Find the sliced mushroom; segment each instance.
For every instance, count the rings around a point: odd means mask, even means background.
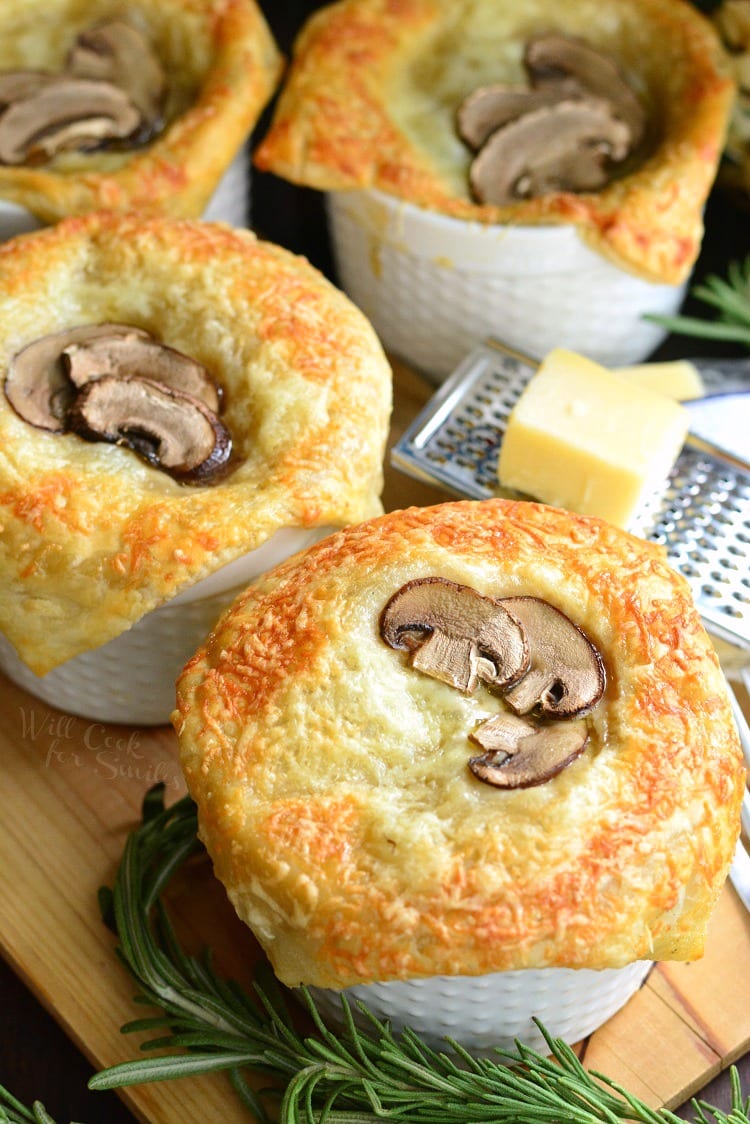
[[[165,73],[148,37],[126,20],[115,17],[97,24],[80,34],[68,56],[67,65],[68,72],[75,77],[109,82],[125,91],[139,110],[143,118],[152,128],[160,116],[166,85]]]
[[[67,78],[43,86],[33,94],[10,105],[0,117],[0,164],[14,165],[52,156],[65,149],[95,147],[106,141],[126,139],[136,132],[141,122],[141,115],[126,93],[109,83]]]
[[[36,148],[28,153],[28,159],[31,164],[36,160],[49,157],[68,150],[86,151],[96,147],[111,137],[111,119],[103,117],[86,118],[85,122],[75,121],[55,129],[54,133],[42,138]]]
[[[494,132],[474,160],[470,169],[470,182],[473,193],[480,202],[501,205],[555,191],[594,191],[604,186],[610,175],[608,162],[622,160],[628,150],[629,132],[627,126],[613,116],[607,102],[588,99],[561,103],[526,114]]]
[[[148,338],[148,333],[128,325],[106,323],[97,325],[84,325],[40,337],[14,355],[10,361],[4,388],[8,401],[19,416],[36,427],[59,433],[65,431],[67,410],[72,402],[75,390],[67,376],[60,357],[65,348],[80,341],[123,334]]]
[[[145,333],[133,331],[129,333],[103,333],[71,343],[63,349],[62,360],[70,379],[76,387],[81,387],[93,379],[107,375],[144,377],[202,400],[211,411],[218,412],[220,405],[220,392],[206,368],[194,359],[160,343]]]
[[[128,447],[152,464],[184,482],[204,482],[226,465],[231,454],[231,438],[222,421],[199,400],[146,379],[135,377],[104,376],[88,383],[80,390],[68,414],[69,426],[88,440],[103,440]]]
[[[563,88],[549,86],[534,90],[495,84],[477,88],[466,98],[457,111],[456,122],[459,135],[469,147],[478,150],[495,130],[522,115],[547,106],[555,104],[564,98],[569,99],[585,96],[585,90],[572,80],[564,83]]]
[[[542,727],[510,714],[499,714],[483,724],[469,736],[486,751],[483,755],[470,758],[469,767],[477,778],[496,787],[509,788],[526,788],[545,782],[559,773],[582,753],[588,741],[588,734],[585,721],[551,723]]]
[[[439,577],[429,577],[408,582],[390,599],[381,615],[380,625],[382,638],[393,648],[410,651],[413,667],[466,693],[472,692],[480,679],[500,687],[515,683],[528,665],[528,651],[522,627],[498,602],[467,587]]]
[[[645,129],[645,112],[636,95],[612,58],[581,39],[553,33],[535,37],[526,43],[524,64],[534,89],[555,88],[572,80],[577,82],[594,97],[607,100],[612,106],[614,115],[628,126],[630,134],[629,148],[636,148],[642,140]]]
[[[529,646],[530,666],[524,677],[507,691],[503,699],[516,714],[523,715],[535,710],[548,717],[567,718],[579,716],[591,710],[601,698],[607,681],[601,655],[584,634],[566,615],[544,600],[532,597],[503,598],[502,604],[522,625]]]
[[[53,73],[39,70],[19,70],[0,73],[0,107],[5,107],[16,101],[30,96],[43,88],[59,81],[59,77]]]

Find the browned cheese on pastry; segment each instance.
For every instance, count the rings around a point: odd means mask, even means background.
[[[276,86],[282,67],[281,57],[255,0],[132,0],[126,5],[105,0],[46,0],[42,19],[37,0],[4,0],[0,9],[0,110],[22,118],[22,122],[0,132],[0,198],[26,208],[44,223],[102,208],[197,218],[203,213],[222,176],[246,140]],[[33,135],[54,111],[54,105],[85,89],[87,82],[99,88],[90,101],[90,124],[82,128],[61,119],[56,139]],[[121,85],[142,114],[140,121],[112,130],[103,116],[105,91],[116,92]],[[25,76],[42,73],[53,85],[16,105],[7,106],[3,92],[16,71]],[[136,65],[122,47],[120,31],[109,62],[106,55],[108,29],[120,22],[149,44]],[[123,137],[123,143],[113,150],[99,147],[101,137]],[[58,90],[59,78],[68,73],[67,84]]]
[[[370,325],[352,303],[305,261],[244,231],[216,224],[97,212],[0,245],[0,378],[7,393],[0,393],[0,629],[38,675],[119,635],[147,613],[232,560],[263,545],[280,529],[340,526],[379,514],[383,456],[391,406],[391,370]],[[119,442],[118,425],[145,433],[143,394],[125,410],[119,399],[128,386],[172,401],[176,394],[162,383],[172,375],[153,361],[135,369],[145,378],[130,379],[129,357],[96,354],[93,328],[106,332],[111,353],[117,350],[111,334],[119,324],[128,333],[154,339],[184,356],[180,378],[197,395],[205,392],[192,367],[209,372],[214,405],[220,403],[222,434],[231,434],[231,458],[218,477],[206,477],[207,455],[213,465],[217,452],[205,448],[191,470],[181,449],[169,455],[183,481],[192,473],[189,486],[143,460],[132,448],[87,440],[55,421],[55,381],[39,399],[24,397],[29,374],[23,371],[19,393],[36,424],[21,416],[8,399],[9,373],[40,347],[49,367],[49,341],[64,349],[76,381],[86,382],[88,360],[106,377],[85,383],[76,400],[89,399],[85,418],[68,418],[71,424]],[[183,394],[193,414],[210,430],[220,422],[200,399]],[[84,332],[90,324],[89,352],[75,351]],[[123,422],[128,413],[142,421]]]
[[[486,223],[574,224],[588,244],[623,267],[647,279],[672,285],[686,280],[697,255],[703,232],[702,211],[720,160],[735,86],[714,29],[703,15],[681,0],[528,0],[342,0],[313,15],[297,40],[293,62],[269,132],[254,155],[257,166],[322,191],[373,188],[447,216]],[[476,202],[470,194],[468,173],[472,154],[456,132],[456,113],[473,90],[499,83],[514,87],[525,83],[524,49],[536,36],[553,33],[579,38],[614,61],[645,114],[647,126],[638,160],[600,190],[557,190],[503,204]]]
[[[401,511],[343,530],[282,565],[239,597],[179,679],[175,723],[189,789],[198,805],[201,836],[240,916],[250,925],[284,983],[338,987],[395,979],[555,966],[605,968],[640,959],[694,959],[702,954],[706,926],[736,843],[744,770],[723,677],[685,581],[667,565],[662,549],[599,521],[536,504],[492,500]],[[497,757],[477,774],[469,764],[481,743],[509,747],[528,736],[536,777],[496,787]],[[578,666],[576,696],[563,706],[540,668],[552,660]],[[530,651],[525,649],[494,603],[516,612]],[[514,698],[515,716],[505,700],[525,679],[534,675],[527,699]],[[553,636],[541,653],[538,627],[553,618]],[[558,755],[550,768],[539,729]],[[415,603],[414,590],[429,592],[430,606]],[[458,659],[474,669],[469,677],[456,669]]]

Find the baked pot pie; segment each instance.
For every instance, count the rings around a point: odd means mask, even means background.
[[[174,678],[225,605],[252,577],[329,530],[379,513],[383,455],[391,403],[391,373],[372,329],[351,302],[302,259],[231,226],[101,212],[73,219],[0,245],[0,348],[3,390],[0,394],[0,630],[6,638],[2,667],[31,691],[73,713],[117,721],[167,722],[174,704]]]
[[[750,0],[724,0],[714,11],[714,20],[729,54],[738,86],[738,96],[733,109],[725,152],[725,159],[720,170],[721,180],[745,200],[750,190]]]
[[[6,0],[0,15],[0,196],[5,235],[17,232],[19,222],[45,224],[96,209],[139,210],[197,219],[213,204],[209,217],[246,225],[248,176],[244,144],[277,83],[282,61],[255,0],[162,0],[157,5],[138,0],[50,0],[41,19],[34,0]]]
[[[238,914],[251,927],[285,985],[311,985],[318,997],[348,989],[380,1012],[418,1026],[428,1000],[424,1029],[483,1046],[516,1037],[537,1042],[532,1014],[570,1041],[595,1028],[631,995],[654,960],[697,958],[737,840],[744,773],[724,681],[684,580],[669,568],[660,549],[606,523],[536,504],[497,499],[401,511],[343,530],[276,568],[237,599],[178,679],[176,725],[188,788],[198,805],[201,836]],[[468,988],[463,1027],[451,1021]]]
[[[509,0],[403,0],[341,0],[314,15],[297,40],[294,61],[268,134],[254,154],[257,166],[328,193],[331,227],[342,284],[369,317],[387,346],[434,377],[442,377],[480,340],[490,334],[538,358],[556,345],[580,351],[607,365],[623,365],[648,355],[664,334],[642,314],[675,311],[701,244],[703,208],[721,153],[733,92],[716,32],[701,14],[679,0],[583,0],[564,5],[548,0],[519,4]],[[601,132],[583,117],[588,115],[609,120]],[[487,177],[506,194],[485,192]],[[610,171],[602,186],[596,176],[603,166]],[[488,102],[492,113],[476,134]],[[470,129],[461,126],[467,111],[473,116]]]

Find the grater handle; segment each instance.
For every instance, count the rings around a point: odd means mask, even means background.
[[[706,390],[705,397],[709,397],[746,391],[750,391],[750,358],[718,359],[703,358],[697,359],[691,358],[687,360],[697,369]]]

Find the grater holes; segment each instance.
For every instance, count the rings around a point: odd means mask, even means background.
[[[696,541],[702,545],[705,538],[703,527],[690,522],[689,520],[682,519],[677,522],[677,532],[691,547],[695,546]]]
[[[735,523],[731,516],[722,511],[717,513],[715,517],[716,522],[722,527],[730,527]]]

